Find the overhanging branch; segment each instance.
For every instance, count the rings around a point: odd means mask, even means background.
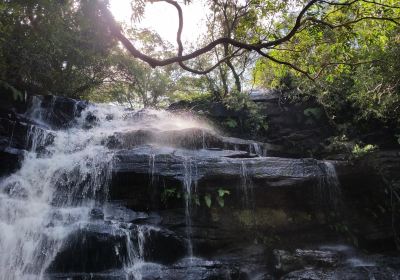
[[[270,49],[289,41],[299,32],[306,22],[313,22],[319,24],[325,25],[333,29],[342,27],[346,27],[364,20],[378,20],[389,21],[399,26],[398,18],[367,16],[354,19],[343,23],[335,24],[313,17],[308,17],[304,18],[306,13],[317,3],[323,3],[331,5],[335,5],[350,6],[357,2],[362,2],[374,4],[386,7],[400,8],[396,6],[392,6],[368,0],[354,0],[347,2],[331,2],[323,0],[311,0],[302,8],[297,16],[294,24],[287,34],[275,40],[253,44],[243,42],[227,37],[222,37],[214,40],[205,46],[187,54],[183,54],[184,50],[183,44],[181,39],[183,27],[183,13],[179,4],[173,0],[151,0],[151,2],[165,2],[173,6],[177,9],[179,22],[176,39],[178,46],[177,56],[164,59],[156,59],[145,54],[135,47],[132,43],[123,33],[121,28],[117,23],[104,2],[101,1],[100,6],[101,13],[109,23],[111,32],[133,56],[147,63],[152,67],[160,67],[172,64],[177,63],[185,70],[197,74],[207,74],[216,68],[221,64],[228,61],[236,55],[239,50],[254,51],[276,63],[288,66],[293,69],[303,74],[312,80],[316,79],[307,72],[295,65],[285,61],[281,61],[261,50],[266,49]],[[184,62],[193,59],[211,51],[219,45],[229,45],[237,48],[235,52],[230,55],[223,58],[218,61],[211,67],[205,70],[194,69],[184,64]]]

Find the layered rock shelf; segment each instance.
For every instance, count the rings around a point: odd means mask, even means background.
[[[175,114],[163,111],[133,111],[113,106],[97,105],[65,98],[48,96],[31,98],[24,111],[12,111],[0,115],[0,247],[0,271],[21,279],[28,276],[46,279],[267,279],[396,279],[400,277],[400,258],[394,249],[398,227],[387,199],[387,178],[399,178],[400,156],[399,151],[381,151],[353,161],[329,161],[304,157],[288,158],[274,156],[285,152],[277,139],[273,144],[224,136],[205,120],[188,114]],[[20,256],[18,244],[31,244],[23,249],[25,253]]]

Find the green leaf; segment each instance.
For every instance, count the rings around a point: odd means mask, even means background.
[[[226,121],[225,122],[226,126],[228,126],[230,128],[236,128],[238,125],[236,120],[230,118]]]
[[[216,198],[218,205],[219,203],[219,206],[223,208],[224,206],[224,201],[223,197],[219,196],[218,198],[217,196],[217,200]]]
[[[222,198],[223,197],[226,195],[229,195],[230,193],[230,191],[229,190],[221,189],[222,188],[218,189],[218,196]]]
[[[205,202],[208,208],[210,208],[212,203],[211,195],[207,193],[204,197]]]
[[[316,119],[320,119],[322,117],[323,113],[321,109],[317,107],[310,107],[312,108],[308,108],[303,111],[304,115],[308,117],[315,117]]]

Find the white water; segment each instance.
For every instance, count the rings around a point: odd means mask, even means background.
[[[47,152],[39,154],[36,151],[46,137],[40,130],[31,127],[27,136],[28,142],[32,143],[19,171],[0,181],[0,279],[5,280],[22,279],[20,280],[42,279],[47,268],[63,244],[66,237],[78,227],[88,222],[90,210],[94,207],[102,207],[107,199],[113,152],[102,145],[107,138],[117,132],[123,132],[146,128],[164,131],[196,127],[210,129],[208,126],[191,117],[178,117],[162,111],[147,111],[145,119],[141,117],[141,112],[126,111],[122,108],[114,106],[90,106],[77,121],[76,126],[67,130],[53,131],[55,141],[45,148]],[[40,99],[35,99],[29,115],[39,123],[45,124],[47,112],[41,108]],[[130,233],[126,231],[127,245],[129,254],[126,266],[135,266],[134,262],[141,259],[140,246],[138,254],[134,253],[134,246],[130,240]],[[94,113],[100,121],[89,130],[85,129],[85,118],[90,113]],[[186,191],[190,197],[192,184],[187,177],[185,181]],[[186,203],[187,215],[190,216],[190,198]],[[155,158],[149,164],[153,174]]]
[[[327,206],[333,210],[338,210],[341,202],[341,194],[340,183],[336,172],[335,167],[332,162],[324,161],[322,168],[322,176],[319,177],[319,181],[317,185],[317,189],[316,192],[317,198],[321,204]]]
[[[249,179],[248,172],[246,163],[243,159],[241,162],[240,171],[240,178],[241,178],[239,195],[242,196],[242,200],[243,208],[248,209],[249,209],[253,208],[254,204],[254,194],[253,185],[250,178]]]
[[[184,170],[183,187],[185,203],[185,216],[186,230],[187,246],[188,254],[189,258],[193,258],[192,232],[192,211],[193,197],[193,193],[196,194],[197,184],[197,171],[196,162],[189,157],[185,157],[183,164]]]

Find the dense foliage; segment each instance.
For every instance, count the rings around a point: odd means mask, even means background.
[[[364,134],[381,127],[388,128],[396,136],[400,120],[399,80],[400,70],[398,60],[400,53],[400,41],[399,32],[400,4],[398,0],[373,1],[292,1],[246,0],[242,1],[204,0],[207,16],[206,26],[207,32],[196,45],[184,51],[189,53],[222,37],[250,44],[272,41],[282,37],[297,23],[299,13],[308,3],[315,2],[304,15],[301,27],[291,39],[260,51],[258,57],[245,48],[237,48],[230,44],[220,44],[210,51],[184,63],[190,69],[207,69],[220,60],[224,60],[214,70],[203,75],[186,74],[176,63],[160,68],[152,68],[144,61],[135,58],[118,44],[119,39],[112,35],[113,26],[102,9],[108,1],[72,0],[56,1],[44,0],[12,1],[2,0],[0,6],[0,85],[3,90],[14,94],[21,92],[64,95],[76,98],[87,98],[98,101],[117,101],[132,106],[159,107],[178,100],[202,99],[221,102],[233,109],[252,108],[245,94],[253,83],[259,87],[279,89],[289,94],[290,99],[301,101],[314,97],[324,107],[330,119],[344,138]],[[176,54],[175,48],[165,42],[153,31],[135,29],[135,23],[142,17],[146,3],[160,1],[133,1],[133,25],[123,26],[124,35],[147,55],[157,59],[172,57]],[[252,109],[252,118],[259,120],[258,111]]]
[[[302,100],[314,97],[325,107],[327,113],[332,121],[340,131],[343,139],[366,135],[372,131],[388,129],[391,133],[396,133],[400,123],[400,69],[399,64],[400,46],[399,23],[395,20],[365,20],[349,25],[329,25],[315,23],[309,28],[302,31],[291,41],[281,46],[281,50],[272,50],[271,54],[283,61],[289,61],[310,74],[310,78],[295,69],[264,59],[258,60],[254,69],[253,75],[257,84],[263,87],[274,87],[291,92],[291,98]],[[331,23],[340,22],[345,18],[348,23],[361,14],[365,18],[378,18],[398,19],[400,15],[399,1],[377,1],[383,5],[376,5],[369,1],[357,1],[352,6],[330,7],[320,7],[314,11],[316,17],[322,12]]]
[[[112,48],[116,46],[116,41],[106,33],[107,26],[95,6],[97,2],[88,0],[78,1],[57,1],[45,0],[33,1],[0,1],[0,80],[19,90],[39,94],[53,94],[70,96],[76,98],[81,97],[91,88],[102,83],[109,74],[109,62],[108,57]]]

